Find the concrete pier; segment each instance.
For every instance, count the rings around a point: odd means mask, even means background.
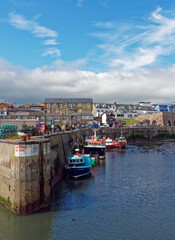
[[[77,140],[77,137],[82,140],[86,131],[57,134],[50,135],[45,138],[32,137],[30,141],[23,142],[19,140],[1,140],[0,143],[0,203],[1,203],[15,213],[20,215],[33,213],[50,205],[50,195],[52,187],[63,177],[63,168],[65,161]]]

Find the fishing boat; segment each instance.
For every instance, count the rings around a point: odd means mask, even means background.
[[[89,154],[82,154],[78,152],[80,150],[76,150],[76,154],[72,155],[71,154],[68,158],[67,166],[65,167],[66,171],[69,175],[70,176],[76,179],[77,178],[87,175],[89,175],[92,168],[92,164],[91,157]]]
[[[108,150],[112,149],[116,147],[116,141],[109,138],[107,138],[106,141],[106,149]]]
[[[121,135],[116,141],[116,147],[120,149],[125,149],[127,144],[127,141],[124,136]]]
[[[105,139],[101,139],[99,135],[99,137],[96,136],[96,130],[94,130],[94,136],[90,137],[87,137],[85,141],[84,149],[84,153],[86,154],[90,154],[91,156],[98,155],[99,157],[99,159],[104,159],[105,157],[106,146]]]

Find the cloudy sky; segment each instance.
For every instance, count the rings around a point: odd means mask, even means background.
[[[10,103],[35,103],[43,101],[47,97],[91,97],[97,102],[137,103],[141,101],[150,101],[154,103],[173,103],[175,99],[175,6],[174,1],[170,0],[52,0],[0,0],[0,7],[1,11],[0,16],[0,101],[6,101]]]

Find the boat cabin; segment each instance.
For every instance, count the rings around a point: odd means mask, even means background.
[[[83,166],[85,162],[83,156],[82,155],[80,156],[73,155],[68,157],[68,162],[69,166],[75,166],[73,165],[79,166]]]

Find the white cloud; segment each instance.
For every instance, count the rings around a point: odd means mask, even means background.
[[[32,20],[27,20],[23,15],[17,14],[13,12],[9,14],[9,23],[16,28],[21,30],[25,30],[30,32],[36,37],[43,38],[47,37],[51,37],[56,38],[58,35],[59,34],[55,31],[40,25],[36,22]]]
[[[133,70],[142,67],[151,65],[159,60],[164,57],[175,53],[175,15],[171,14],[172,15],[165,16],[162,14],[163,10],[159,7],[152,13],[150,18],[146,21],[144,26],[128,23],[104,22],[98,22],[94,24],[98,29],[98,31],[92,34],[94,36],[98,38],[103,42],[96,47],[102,50],[102,55],[99,57],[109,63],[108,65],[113,68],[119,67],[123,67],[124,69]],[[103,31],[99,30],[103,29]]]
[[[58,38],[58,33],[55,31],[40,25],[35,21],[26,19],[23,15],[17,14],[13,12],[9,14],[8,22],[14,27],[20,30],[27,31],[34,35],[35,37],[40,38],[44,38],[47,40],[45,40],[41,43],[44,45],[48,45],[53,46],[58,44],[56,40],[57,36]],[[43,56],[52,56],[59,57],[61,54],[59,49],[54,48],[50,48],[46,50],[45,51],[42,55]],[[41,14],[38,15],[33,18],[37,19]],[[45,38],[53,38],[51,39],[47,39]]]
[[[137,53],[132,56],[128,57],[127,56],[122,59],[115,59],[111,62],[111,66],[117,67],[115,66],[120,66],[122,65],[124,69],[128,70],[132,70],[143,66],[153,64],[155,60],[158,55],[161,54],[161,49],[158,47],[156,47],[152,49],[145,49],[139,48]]]
[[[89,71],[83,71],[71,68],[63,68],[64,63],[56,64],[51,68],[50,66],[46,66],[28,71],[16,66],[14,66],[2,60],[0,62],[0,84],[1,82],[0,94],[1,98],[5,99],[9,102],[25,103],[38,102],[43,101],[45,97],[92,97],[94,101],[113,102],[114,100],[120,103],[124,103],[144,101],[150,100],[153,103],[170,103],[174,101],[175,80],[174,82],[175,65],[170,68],[151,70],[145,70],[141,69],[134,72],[122,71],[115,71],[96,73]]]
[[[57,45],[58,43],[57,44],[56,39],[48,39],[50,40],[45,40],[43,43],[43,45]]]
[[[61,55],[60,50],[55,48],[50,48],[46,50],[42,55],[43,56],[48,56],[51,55],[49,56],[60,57]]]

